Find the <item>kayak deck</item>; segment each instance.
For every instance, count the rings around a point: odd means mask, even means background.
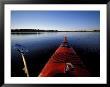
[[[64,74],[68,74],[67,73],[71,76],[77,77],[82,76],[90,76],[90,75],[88,71],[78,55],[76,54],[75,50],[71,47],[69,45],[67,39],[67,37],[65,37],[64,40],[59,47],[51,57],[44,67],[39,75],[41,77],[50,77],[55,76],[55,75],[60,73]]]

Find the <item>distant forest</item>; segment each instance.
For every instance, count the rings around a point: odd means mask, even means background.
[[[42,32],[100,32],[100,30],[93,30],[89,31],[85,30],[71,31],[64,31],[52,30],[46,30],[34,29],[11,29],[11,33],[29,33]]]
[[[34,29],[11,29],[11,32],[57,32],[59,30],[46,30]]]

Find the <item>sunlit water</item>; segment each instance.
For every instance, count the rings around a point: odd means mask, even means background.
[[[74,48],[77,53],[81,58],[81,59],[84,63],[88,69],[91,73],[91,76],[100,76],[100,33],[98,32],[52,32],[41,32],[43,33],[35,34],[12,34],[11,37],[11,76],[17,76],[23,77],[21,76],[26,76],[23,70],[22,71],[23,65],[22,59],[20,54],[15,48],[15,44],[19,44],[23,46],[25,46],[26,49],[28,49],[28,51],[25,55],[25,59],[26,59],[29,72],[30,76],[35,77],[37,77],[40,72],[44,66],[45,64],[51,56],[59,46],[63,40],[65,35],[66,36],[68,37],[69,44]]]

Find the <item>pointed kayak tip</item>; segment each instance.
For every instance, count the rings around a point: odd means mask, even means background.
[[[68,42],[67,37],[68,36],[64,36],[64,42]]]

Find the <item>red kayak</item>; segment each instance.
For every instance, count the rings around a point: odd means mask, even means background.
[[[59,47],[51,57],[42,70],[39,75],[39,77],[52,77],[58,74],[62,74],[64,75],[69,74],[69,76],[80,77],[84,76],[82,77],[90,76],[90,74],[83,63],[80,59],[80,58],[76,53],[73,48],[69,46],[68,42],[67,37],[64,37],[64,40]]]

